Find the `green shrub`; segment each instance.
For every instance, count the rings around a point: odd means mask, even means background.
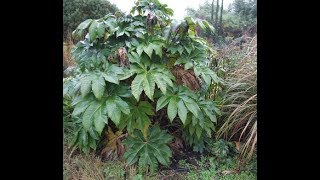
[[[132,9],[131,14],[125,16],[109,14],[99,19],[88,19],[81,23],[73,32],[73,37],[79,40],[72,52],[79,71],[72,79],[64,84],[64,96],[71,96],[74,109],[71,116],[79,118],[78,128],[75,138],[74,145],[87,154],[91,149],[95,150],[107,125],[121,130],[128,133],[128,138],[124,143],[128,150],[125,155],[128,164],[138,162],[140,167],[155,170],[159,163],[163,165],[170,165],[171,150],[167,146],[171,140],[171,136],[160,128],[164,128],[175,119],[177,124],[181,125],[179,130],[184,132],[184,140],[196,151],[202,151],[205,144],[205,139],[210,137],[214,129],[219,110],[213,101],[205,99],[203,95],[184,76],[188,72],[192,79],[203,87],[222,81],[208,66],[211,62],[213,50],[209,47],[205,40],[196,35],[195,28],[199,27],[209,31],[214,30],[207,21],[197,20],[187,17],[181,22],[171,21],[173,10],[155,0],[138,0]],[[164,122],[157,122],[156,118],[162,109],[166,110],[167,117]],[[197,142],[202,142],[201,147],[197,147]],[[161,124],[159,129],[155,124]]]

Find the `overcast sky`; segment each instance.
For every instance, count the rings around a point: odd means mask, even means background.
[[[183,19],[183,18],[186,14],[185,10],[188,6],[189,7],[197,9],[199,6],[199,4],[203,4],[206,0],[158,0],[162,3],[164,3],[174,10],[174,14],[173,18],[178,19]],[[118,8],[125,12],[129,12],[133,6],[135,1],[136,0],[108,0],[112,3],[116,5],[117,5]],[[224,9],[227,9],[229,4],[233,2],[233,0],[224,0]],[[218,4],[221,5],[221,2]],[[211,2],[211,0],[208,1]],[[215,0],[215,4],[216,2],[216,0]]]

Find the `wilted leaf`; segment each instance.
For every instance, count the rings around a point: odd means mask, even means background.
[[[125,137],[124,133],[123,135],[122,132],[123,131],[118,131],[115,133],[112,131],[110,127],[108,127],[108,132],[107,130],[106,135],[107,139],[102,143],[105,145],[101,152],[101,155],[104,159],[109,160],[115,160],[115,159],[120,157],[124,154],[125,148],[123,144],[122,143],[121,138]]]

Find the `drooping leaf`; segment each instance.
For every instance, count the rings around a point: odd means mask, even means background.
[[[90,105],[85,111],[83,115],[83,118],[82,123],[85,130],[88,131],[92,125],[94,120],[95,113],[97,113],[97,112],[102,105],[103,104],[96,101],[92,101]]]
[[[119,80],[114,76],[112,75],[102,74],[105,80],[112,83],[117,84],[119,84]]]
[[[100,136],[104,128],[106,123],[104,122],[107,122],[108,118],[106,115],[107,114],[104,114],[103,110],[103,106],[101,106],[96,112],[94,115],[94,126],[96,130],[99,134]]]
[[[88,19],[79,24],[79,27],[78,25],[77,29],[81,29],[82,30],[88,28],[90,24],[93,20],[92,19]]]
[[[171,98],[169,102],[168,108],[167,109],[167,113],[170,120],[172,122],[173,120],[176,116],[178,111],[177,108],[177,102],[176,98]]]
[[[183,97],[184,103],[190,112],[192,112],[197,118],[198,116],[198,112],[199,114],[200,109],[196,102],[190,98],[186,97]]]
[[[202,128],[200,126],[196,126],[195,130],[196,128],[196,134],[198,139],[200,139],[202,131]]]
[[[144,77],[143,86],[143,90],[144,88],[145,93],[148,97],[150,99],[153,101],[153,96],[155,88],[155,81],[153,77],[150,73],[147,73]]]
[[[96,33],[98,38],[100,38],[104,37],[105,33],[105,24],[102,22],[101,22],[97,24],[97,28]]]
[[[156,111],[158,111],[168,104],[170,99],[170,97],[166,96],[161,96],[158,100],[156,106]]]
[[[120,108],[118,108],[116,103],[114,99],[115,98],[108,98],[108,100],[106,102],[106,107],[109,118],[117,125],[119,124],[121,117],[121,113]]]
[[[167,94],[166,93],[167,82],[164,80],[163,79],[163,75],[162,75],[159,73],[156,74],[155,75],[154,73],[153,78],[155,82],[162,92],[163,94]]]
[[[83,146],[87,146],[88,144],[88,136],[87,132],[83,129],[80,131],[80,135],[81,141],[83,145]]]
[[[97,21],[93,20],[89,28],[89,32],[90,40],[92,41],[96,40],[97,36],[97,25],[98,25]]]
[[[178,109],[178,113],[179,117],[181,120],[184,125],[187,117],[187,110],[186,106],[185,106],[183,101],[181,100],[179,100],[178,104],[177,102]]]
[[[115,97],[115,102],[120,110],[125,114],[128,114],[126,115],[130,114],[130,112],[129,105],[119,97]]]
[[[83,100],[77,103],[78,104],[73,104],[75,105],[74,108],[73,113],[72,111],[72,116],[77,116],[84,112],[88,107],[89,106],[91,101],[84,99]],[[80,95],[79,97],[81,97]]]
[[[93,128],[90,128],[88,132],[89,132],[89,134],[93,139],[98,140],[99,140],[99,136],[98,135]]]

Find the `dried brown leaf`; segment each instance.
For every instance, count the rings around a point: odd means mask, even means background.
[[[123,144],[122,143],[121,138],[125,136],[126,135],[121,132],[123,131],[118,131],[115,133],[112,131],[110,127],[108,127],[108,131],[106,133],[106,137],[107,137],[104,143],[106,144],[106,145],[101,152],[101,155],[107,160],[113,160],[117,158],[122,156],[125,150],[124,148],[125,148]]]
[[[174,66],[174,67],[171,72],[175,76],[176,80],[176,83],[180,85],[185,85],[190,88],[190,89],[194,91],[200,89],[200,85],[199,81],[195,75],[192,69],[185,70],[182,66],[177,65],[179,66]]]

